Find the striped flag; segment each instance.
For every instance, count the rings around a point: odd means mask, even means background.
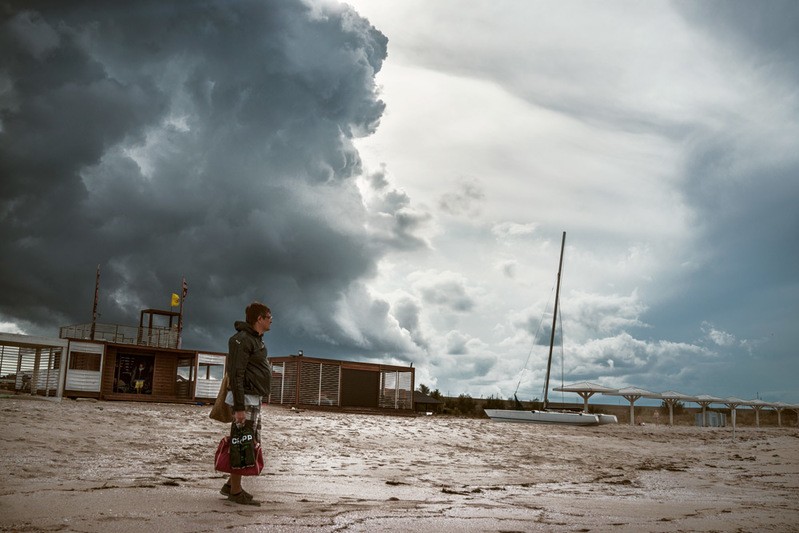
[[[187,283],[184,276],[182,283],[182,295],[183,299],[185,299],[187,295],[188,290]]]

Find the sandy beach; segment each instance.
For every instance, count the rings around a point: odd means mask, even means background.
[[[261,477],[245,479],[245,487],[264,503],[261,508],[232,504],[217,492],[226,476],[213,470],[213,452],[227,427],[208,418],[209,406],[61,400],[0,398],[2,454],[0,458],[0,528],[4,531],[263,531],[307,532],[360,531],[799,531],[799,431],[796,427],[738,428],[733,440],[731,428],[708,428],[622,425],[581,428],[497,423],[481,419],[382,416],[265,408],[264,437],[267,464]]]

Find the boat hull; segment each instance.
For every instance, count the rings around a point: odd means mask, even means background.
[[[596,414],[599,420],[599,425],[612,424],[617,424],[618,422],[616,415],[602,414]]]
[[[583,426],[600,425],[601,423],[614,423],[607,419],[604,422],[600,421],[599,415],[584,413],[526,410],[483,409],[484,411],[493,421],[502,422],[529,423],[547,424],[570,425]],[[613,415],[602,415],[604,417]]]

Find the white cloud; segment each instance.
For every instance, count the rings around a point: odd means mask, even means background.
[[[0,321],[0,331],[2,332],[14,334],[26,334],[26,331],[22,328],[17,323],[13,322]]]
[[[703,331],[709,340],[714,344],[723,347],[728,347],[736,345],[738,341],[734,335],[717,329],[711,324],[707,323],[703,323],[702,328]]]

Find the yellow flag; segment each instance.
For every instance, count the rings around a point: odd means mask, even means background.
[[[171,298],[171,307],[175,307],[179,306],[180,302],[180,298],[178,294],[172,293]]]

